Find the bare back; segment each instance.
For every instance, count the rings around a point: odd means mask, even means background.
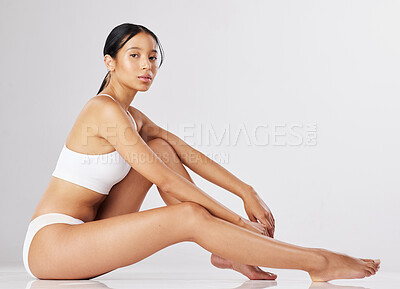
[[[31,220],[42,214],[49,213],[60,213],[72,216],[86,222],[94,220],[98,209],[101,204],[107,197],[107,196],[78,185],[53,176],[51,176],[50,182],[36,208]],[[89,109],[91,102],[103,102],[102,105],[107,105],[107,102],[112,101],[106,96],[99,95],[90,99],[86,104],[78,116],[66,140],[65,144],[67,148],[78,153],[98,155],[112,152],[116,149],[106,140],[102,137],[93,133],[92,137],[87,137],[90,127],[100,127],[101,119],[94,109]],[[129,106],[129,112],[135,120],[137,125],[137,130],[140,136],[143,122],[136,108]],[[131,126],[135,127],[133,121]]]

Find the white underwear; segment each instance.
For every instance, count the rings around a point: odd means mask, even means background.
[[[39,216],[30,222],[26,235],[23,248],[23,259],[24,267],[31,277],[38,278],[32,274],[29,268],[28,260],[28,256],[30,245],[36,233],[42,228],[48,225],[58,223],[64,223],[73,225],[85,223],[81,220],[65,214],[57,213],[48,213]]]

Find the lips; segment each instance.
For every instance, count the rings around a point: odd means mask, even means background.
[[[148,74],[144,75],[139,76],[139,78],[152,79],[150,75]]]
[[[148,83],[149,83],[153,80],[152,79],[150,76],[146,75],[142,76],[137,77],[143,82]]]

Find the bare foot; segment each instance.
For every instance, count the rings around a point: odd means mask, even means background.
[[[251,280],[275,280],[277,277],[277,275],[269,272],[266,272],[261,269],[257,266],[243,264],[231,261],[220,256],[213,254],[211,256],[211,263],[218,268],[223,269],[232,269],[246,276],[247,277]]]
[[[323,282],[336,279],[354,279],[368,277],[374,274],[379,270],[380,260],[354,258],[347,255],[338,253],[323,249],[318,249],[318,253],[319,252],[324,256],[326,260],[326,264],[321,268],[317,268],[308,272],[313,282]]]

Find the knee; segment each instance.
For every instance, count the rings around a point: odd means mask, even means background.
[[[179,218],[183,221],[187,229],[187,233],[188,235],[187,240],[196,242],[199,237],[203,235],[203,228],[207,228],[210,221],[212,221],[212,216],[206,208],[194,202],[186,201],[179,204],[182,209],[181,214]]]
[[[190,221],[188,222],[194,223],[205,220],[211,217],[212,216],[211,214],[206,208],[199,204],[191,201],[186,201],[181,203],[184,208],[184,215],[183,217]]]
[[[154,138],[156,139],[153,139],[148,142],[148,146],[152,149],[157,156],[165,162],[173,161],[174,160],[179,160],[176,153],[174,149],[168,142],[163,139],[159,138]]]
[[[168,142],[161,138],[155,138],[147,142],[149,147],[156,149],[163,149],[165,150],[171,148],[172,150],[172,148]]]

